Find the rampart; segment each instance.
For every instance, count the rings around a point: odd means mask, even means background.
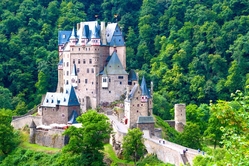
[[[164,162],[173,164],[177,166],[183,165],[187,163],[188,163],[193,166],[193,158],[199,154],[197,150],[192,149],[164,140],[157,137],[149,137],[149,131],[145,131],[144,134],[144,142],[147,152],[151,154],[156,154],[158,158],[159,159]],[[111,116],[107,116],[109,117],[111,121],[113,126],[114,132],[113,138],[110,143],[114,146],[116,151],[117,142],[118,144],[122,143],[123,139],[127,132],[127,130],[125,131],[122,127],[121,129],[121,124]]]
[[[62,135],[65,130],[59,129],[57,129],[43,130],[40,129],[35,132],[35,143],[40,145],[43,146],[58,148],[61,148],[68,143],[68,139],[69,140],[67,136]]]
[[[13,118],[12,122],[11,123],[12,126],[16,129],[20,129],[26,126],[27,124],[29,127],[33,119],[34,123],[35,121],[36,126],[42,125],[42,117],[40,116],[36,116],[28,115],[26,116],[22,116],[17,118]]]

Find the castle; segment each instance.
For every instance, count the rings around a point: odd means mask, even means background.
[[[117,23],[109,23],[101,22],[99,26],[99,21],[89,21],[87,22],[82,22],[77,24],[77,29],[74,28],[70,31],[59,31],[58,36],[58,50],[59,54],[58,73],[58,83],[56,92],[48,92],[42,102],[40,113],[42,116],[42,124],[49,125],[54,123],[61,124],[67,124],[70,120],[73,121],[72,116],[76,117],[90,108],[95,109],[100,106],[109,104],[120,99],[124,100],[124,110],[121,120],[129,128],[137,127],[137,123],[140,123],[139,118],[140,116],[144,125],[147,116],[151,116],[153,123],[152,110],[153,103],[152,98],[153,86],[151,83],[151,90],[147,88],[146,82],[144,76],[140,86],[137,73],[133,70],[126,72],[126,48],[124,39],[120,28]]]

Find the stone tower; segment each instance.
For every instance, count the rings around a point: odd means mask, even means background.
[[[30,130],[29,143],[34,144],[35,144],[36,129],[36,125],[32,119],[32,121],[30,125]]]
[[[186,124],[186,105],[184,104],[175,104],[174,108],[175,112],[175,129],[179,132],[183,132],[184,128],[184,127]]]

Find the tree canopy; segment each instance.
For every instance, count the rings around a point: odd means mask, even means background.
[[[64,135],[69,136],[69,142],[63,149],[62,161],[67,160],[67,161],[68,163],[72,162],[71,164],[77,164],[81,163],[79,164],[85,166],[93,165],[91,166],[99,165],[103,165],[103,155],[101,151],[99,150],[103,150],[104,146],[104,141],[108,140],[110,136],[112,129],[109,122],[108,123],[108,119],[104,114],[100,114],[93,110],[88,111],[77,118],[77,121],[83,125],[79,128],[77,128],[73,126],[69,127],[64,133]],[[71,153],[74,158],[71,158],[70,159]],[[69,157],[70,158],[68,161],[67,158]]]

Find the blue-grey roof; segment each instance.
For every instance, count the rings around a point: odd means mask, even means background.
[[[68,124],[73,124],[78,123],[76,120],[77,116],[78,118],[78,114],[74,109],[71,115],[70,120],[69,119]]]
[[[69,39],[71,35],[71,32],[73,31],[59,31],[58,34],[58,45],[62,45],[69,41]]]
[[[74,26],[72,30],[71,37],[69,38],[76,38],[77,36],[74,28]]]
[[[155,123],[154,118],[151,116],[139,116],[137,122],[139,124],[151,123]]]
[[[139,86],[137,85],[139,84],[135,84],[131,90],[128,96],[128,100],[129,99],[133,98],[136,91]]]
[[[117,23],[109,23],[106,28],[106,36],[107,42],[109,46],[124,46],[125,44],[123,36],[121,30],[118,25]]]
[[[142,96],[147,96],[148,98],[152,98],[151,97],[150,93],[146,85],[145,77],[143,76],[141,84],[140,88],[141,86]]]
[[[137,81],[137,79],[138,81],[137,76],[134,70],[130,70],[128,77],[128,81],[132,82],[133,81]]]
[[[117,74],[124,75],[128,74],[125,70],[121,63],[119,58],[116,52],[114,51],[106,67],[106,70],[107,74]]]
[[[71,76],[77,76],[76,64],[74,62],[73,66]]]
[[[58,66],[61,65],[63,65],[63,59],[61,59],[58,64]]]
[[[70,85],[66,85],[65,84],[63,93],[49,92],[47,92],[44,100],[42,104],[42,106],[47,107],[56,107],[57,105],[68,106],[76,106],[80,105],[77,98],[76,94],[73,87]]]

